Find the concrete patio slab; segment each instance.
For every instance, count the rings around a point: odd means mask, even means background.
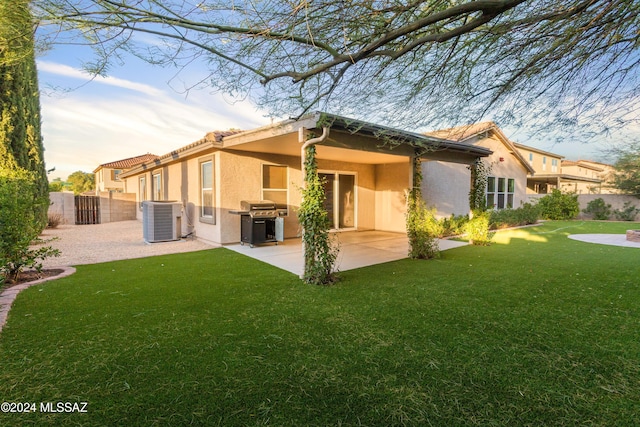
[[[376,231],[354,231],[334,234],[339,243],[340,251],[336,264],[338,271],[344,271],[407,258],[408,250],[408,237],[404,234]],[[303,274],[303,260],[301,239],[288,239],[276,245],[272,244],[252,247],[238,244],[225,246],[229,249],[298,275]],[[467,245],[467,243],[440,239],[439,244],[441,251]]]
[[[620,246],[627,247],[640,248],[640,242],[635,242],[626,240],[626,234],[575,234],[567,236],[571,239],[584,242],[608,245]]]

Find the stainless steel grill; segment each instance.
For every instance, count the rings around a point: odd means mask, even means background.
[[[249,201],[245,200],[241,202],[241,208],[240,212],[242,215],[245,211],[252,217],[270,218],[274,218],[278,216],[275,202],[267,200],[257,201]]]
[[[241,244],[249,243],[252,248],[256,244],[275,242],[282,241],[284,234],[284,219],[279,217],[281,211],[277,209],[275,202],[267,200],[255,201],[246,200],[241,202],[241,210],[230,212],[241,216]]]

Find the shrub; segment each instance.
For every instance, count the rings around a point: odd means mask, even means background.
[[[594,220],[608,220],[611,214],[611,205],[606,203],[602,198],[596,198],[588,203],[586,208],[581,211],[583,212],[592,215]]]
[[[6,282],[11,283],[17,281],[22,270],[27,267],[41,271],[43,265],[39,261],[51,256],[56,256],[60,253],[50,247],[41,247],[37,249],[31,249],[30,245],[35,242],[42,243],[38,236],[42,229],[39,219],[39,213],[46,200],[37,196],[37,188],[34,174],[23,169],[14,170],[0,169],[0,221],[0,282]]]
[[[637,209],[635,205],[632,205],[630,201],[625,202],[622,210],[615,209],[614,212],[615,215],[618,220],[627,221],[634,221],[638,213],[640,213],[640,209]]]
[[[506,209],[491,211],[490,218],[490,229],[496,229],[510,227],[521,226],[531,224],[535,224],[539,218],[539,210],[537,206],[530,203],[524,203],[520,208],[514,209]]]
[[[540,199],[537,204],[540,213],[540,217],[544,219],[555,220],[566,220],[575,218],[578,214],[580,212],[578,199],[578,195],[574,193],[562,193],[559,189],[554,189],[551,194],[546,195]]]
[[[409,257],[415,259],[429,259],[438,257],[440,253],[438,243],[438,239],[443,233],[444,229],[442,223],[435,218],[435,209],[428,209],[423,200],[419,197],[408,195],[408,206],[406,219],[407,227],[407,233],[410,243],[409,248]]]
[[[474,211],[472,217],[465,225],[465,233],[471,244],[476,245],[481,245],[485,246],[489,245],[494,234],[494,233],[489,230],[490,217],[491,213],[487,211]]]
[[[51,213],[49,214],[48,215],[48,219],[47,228],[55,229],[56,228],[61,224],[64,222],[64,218],[62,214],[58,213]]]
[[[464,229],[465,225],[469,220],[468,215],[459,215],[457,216],[452,214],[450,217],[441,219],[442,233],[440,237],[446,237],[460,235],[465,233]]]

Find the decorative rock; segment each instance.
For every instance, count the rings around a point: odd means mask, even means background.
[[[640,230],[627,230],[626,235],[626,239],[627,241],[636,242],[640,242]]]

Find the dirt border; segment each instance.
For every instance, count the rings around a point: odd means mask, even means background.
[[[69,276],[75,273],[76,269],[73,267],[60,266],[55,268],[63,270],[60,274],[32,281],[11,286],[0,293],[0,334],[3,328],[6,323],[10,309],[14,300],[21,291],[35,285],[41,284],[45,282],[58,279]]]

